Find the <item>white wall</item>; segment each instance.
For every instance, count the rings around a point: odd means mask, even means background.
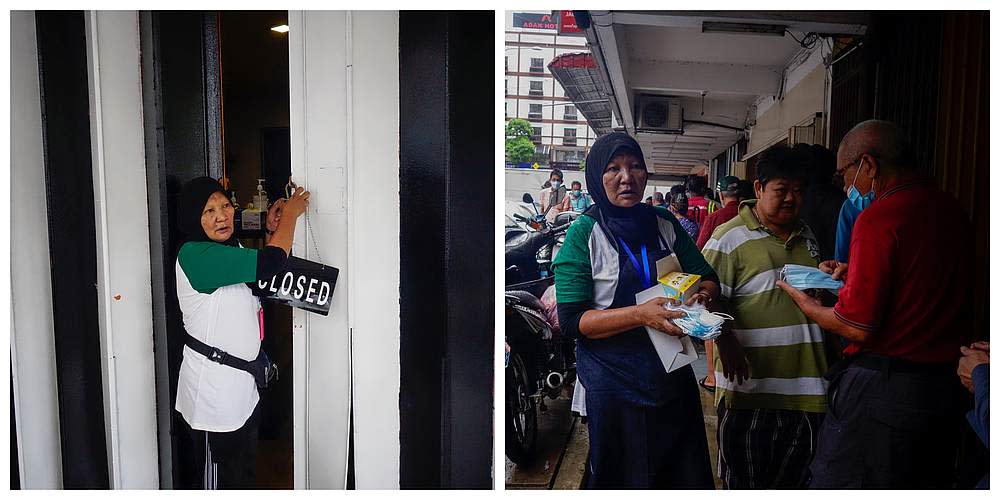
[[[159,479],[155,404],[151,283],[148,211],[147,207],[139,48],[138,16],[136,11],[88,11],[85,16],[90,102],[90,122],[97,240],[97,282],[107,443],[111,485],[114,489],[159,488]]]
[[[294,430],[295,488],[345,488],[349,418],[353,371],[356,483],[358,488],[399,488],[399,365],[398,48],[398,14],[394,12],[289,12],[290,98],[293,178],[314,193],[308,213],[321,254],[316,256],[302,219],[297,227],[293,253],[337,267],[340,273],[330,314],[326,317],[295,310],[293,321],[295,415]]]
[[[45,177],[34,11],[11,12],[11,65],[10,208],[11,324],[10,347],[21,486],[26,489],[56,489],[62,487],[62,474],[52,307]]]

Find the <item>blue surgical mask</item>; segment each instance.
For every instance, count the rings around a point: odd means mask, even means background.
[[[867,208],[871,204],[875,197],[875,194],[873,188],[866,194],[862,196],[854,184],[856,182],[861,166],[861,160],[860,160],[856,171],[856,175],[849,189],[847,196],[849,201],[857,210],[862,211]]]
[[[573,190],[572,193],[574,197],[579,197],[581,194],[581,190],[577,189],[578,190]]]
[[[845,283],[835,280],[828,274],[814,267],[790,264],[784,266],[779,274],[779,278],[798,290],[819,289],[827,289],[836,295],[839,295],[839,290]]]
[[[561,181],[551,181],[551,185],[553,189],[558,189],[561,185]]]
[[[722,334],[722,326],[725,320],[732,320],[734,317],[720,313],[714,313],[707,310],[703,304],[698,303],[688,306],[682,304],[678,305],[673,305],[669,303],[664,306],[669,310],[678,311],[685,313],[684,317],[670,320],[687,335],[704,340],[713,340]]]

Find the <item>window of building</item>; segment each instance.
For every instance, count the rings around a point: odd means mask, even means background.
[[[564,128],[563,145],[576,145],[576,140],[577,132],[576,128]]]
[[[564,109],[564,120],[573,121],[577,121],[577,111],[574,105],[566,105]]]
[[[542,104],[530,104],[529,107],[528,120],[542,120]]]
[[[540,73],[544,72],[543,58],[530,58],[530,67],[529,71],[533,73]]]
[[[536,143],[541,142],[541,137],[542,131],[541,127],[532,127],[532,133],[531,140]]]
[[[530,81],[529,84],[529,95],[534,96],[543,96],[543,81]]]

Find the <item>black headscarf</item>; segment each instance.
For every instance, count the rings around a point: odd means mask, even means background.
[[[178,223],[182,232],[186,234],[186,241],[212,241],[205,232],[201,224],[201,217],[208,200],[214,192],[226,193],[224,189],[218,181],[210,177],[197,177],[187,182],[182,188],[179,200],[179,212]],[[234,228],[233,236],[224,244],[233,246],[237,245]]]
[[[656,212],[652,206],[641,202],[629,208],[615,206],[610,202],[603,183],[604,170],[611,159],[617,154],[628,152],[638,157],[643,169],[646,167],[640,145],[630,136],[621,132],[615,132],[599,138],[590,149],[586,159],[586,179],[588,191],[594,202],[587,214],[593,216],[617,249],[620,245],[619,239],[623,240],[632,248],[637,248],[641,243],[653,248],[658,245],[658,229]]]

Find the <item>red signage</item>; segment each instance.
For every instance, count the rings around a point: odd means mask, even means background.
[[[577,24],[572,10],[563,10],[559,12],[559,27],[558,29],[559,33],[582,33],[582,31]]]
[[[523,13],[513,13],[513,27],[518,28],[541,29],[556,30],[558,25],[554,16],[547,14]]]

